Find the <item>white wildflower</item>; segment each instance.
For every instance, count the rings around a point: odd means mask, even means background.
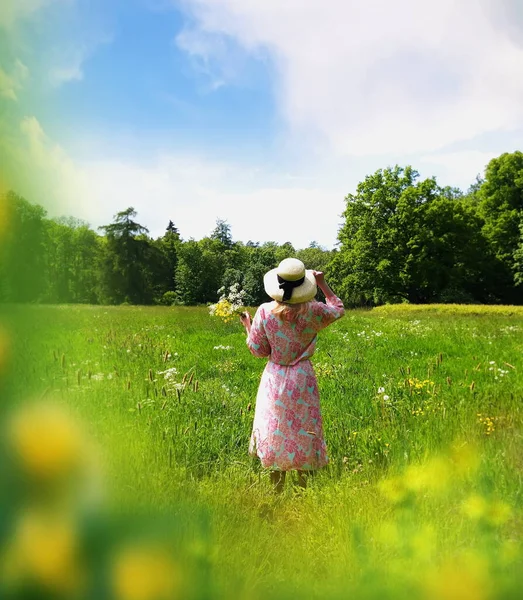
[[[163,375],[166,380],[172,379],[176,374],[177,376],[177,371],[176,367],[172,367],[164,371],[160,371],[156,373],[159,375]]]
[[[385,388],[383,387],[379,387],[378,389],[378,393],[381,394],[385,392]]]

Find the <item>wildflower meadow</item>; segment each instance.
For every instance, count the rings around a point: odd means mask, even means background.
[[[281,497],[273,493],[267,475],[247,453],[256,392],[264,361],[249,355],[240,323],[211,317],[207,308],[161,307],[36,306],[12,308],[2,332],[0,354],[4,376],[4,459],[0,540],[2,597],[118,598],[133,600],[169,598],[517,598],[523,585],[521,490],[523,371],[523,312],[520,308],[502,307],[401,307],[348,311],[344,318],[320,335],[314,363],[318,375],[330,465],[311,480],[307,491],[288,485]]]

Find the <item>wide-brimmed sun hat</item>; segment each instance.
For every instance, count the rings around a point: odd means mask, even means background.
[[[295,304],[309,301],[313,299],[317,292],[317,286],[315,277],[312,270],[306,270],[302,261],[294,258],[287,258],[280,262],[278,266],[265,274],[264,279],[264,288],[268,295],[276,301],[291,304]]]

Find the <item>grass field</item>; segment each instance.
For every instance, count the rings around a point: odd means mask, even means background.
[[[523,585],[522,494],[523,310],[515,307],[400,307],[348,312],[344,318],[320,334],[315,357],[330,465],[313,479],[305,493],[289,485],[282,496],[273,495],[266,473],[246,454],[257,387],[265,362],[249,355],[241,325],[212,319],[204,308],[41,306],[11,310],[11,332],[16,334],[5,393],[16,405],[28,398],[42,397],[79,416],[95,446],[103,477],[103,505],[105,513],[138,520],[152,512],[173,519],[171,540],[178,578],[166,577],[164,596],[136,583],[149,577],[162,582],[161,561],[131,560],[134,589],[114,594],[122,598],[311,598],[517,598]]]

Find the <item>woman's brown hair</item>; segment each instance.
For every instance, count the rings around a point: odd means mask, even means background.
[[[301,303],[293,304],[287,304],[276,301],[276,306],[271,310],[271,314],[277,316],[281,319],[285,321],[294,321],[297,317],[302,315],[306,313],[309,307],[310,301]]]

